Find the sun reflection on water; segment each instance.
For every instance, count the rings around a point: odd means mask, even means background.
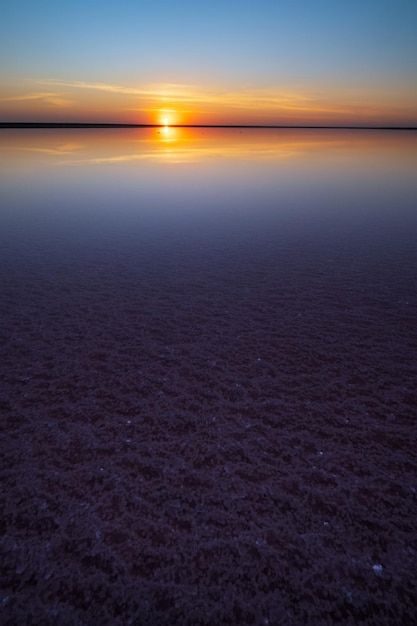
[[[16,134],[1,134],[0,148],[8,150],[8,163],[11,164],[11,154],[15,155],[12,160],[33,162],[32,154],[36,151],[39,167],[43,161],[57,166],[79,164],[100,164],[133,161],[159,161],[165,163],[192,163],[217,162],[228,159],[277,162],[302,160],[313,163],[328,159],[331,152],[333,160],[349,162],[351,153],[361,149],[360,154],[375,152],[378,147],[389,146],[399,150],[401,143],[401,154],[404,154],[402,136],[396,133],[379,134],[367,132],[240,129],[189,128],[167,124],[152,128],[113,130],[57,130]],[[374,156],[375,161],[382,158],[381,153],[377,151]],[[415,143],[411,151],[415,163]]]

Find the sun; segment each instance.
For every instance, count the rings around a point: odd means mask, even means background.
[[[154,109],[154,124],[161,127],[166,128],[171,128],[172,126],[176,126],[179,122],[179,112],[172,108],[161,108],[159,109]]]

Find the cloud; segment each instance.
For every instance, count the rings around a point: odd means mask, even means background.
[[[59,107],[67,107],[72,105],[73,101],[62,97],[63,94],[58,93],[54,92],[35,92],[26,94],[4,97],[0,97],[0,101],[21,102],[29,101],[40,100],[48,104]]]
[[[52,97],[45,99],[46,103],[59,107],[68,107],[73,105],[75,101],[59,97]]]
[[[155,88],[145,89],[140,89],[132,87],[128,87],[119,85],[114,85],[106,83],[92,83],[81,81],[65,81],[53,79],[44,79],[36,82],[40,84],[58,86],[80,89],[98,90],[101,91],[125,95],[155,97],[157,91]]]
[[[60,94],[52,93],[42,93],[37,92],[21,95],[15,96],[1,97],[0,100],[3,101],[21,101],[32,100],[43,99],[57,96]]]
[[[278,114],[297,116],[301,119],[345,119],[369,117],[374,118],[388,113],[402,115],[405,110],[404,103],[393,98],[381,101],[376,86],[361,86],[353,91],[347,86],[337,85],[329,86],[324,85],[313,88],[301,85],[290,88],[284,85],[279,87],[227,90],[211,89],[189,84],[167,83],[153,83],[137,87],[110,83],[79,81],[70,81],[58,79],[37,79],[36,84],[54,89],[63,88],[75,98],[76,90],[88,90],[124,96],[129,101],[124,103],[123,110],[133,110],[154,113],[162,108],[170,109],[191,115],[209,115],[215,112],[235,111],[257,113],[270,116]],[[67,95],[48,91],[37,92],[14,98],[19,100],[40,99],[54,106],[69,106],[72,102],[63,97]]]
[[[110,93],[137,97],[142,100],[159,101],[178,104],[187,103],[193,105],[218,106],[243,109],[251,109],[300,111],[341,112],[341,108],[324,104],[317,96],[301,91],[291,91],[284,88],[271,90],[263,89],[246,90],[230,92],[224,92],[204,91],[192,85],[171,83],[156,83],[140,88],[114,84],[77,81],[67,81],[55,79],[45,79],[36,81],[40,84],[77,89],[97,90]]]

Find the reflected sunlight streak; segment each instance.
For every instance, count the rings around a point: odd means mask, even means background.
[[[363,154],[377,145],[373,140],[374,135],[367,132],[319,131],[305,131],[213,130],[181,128],[167,125],[159,128],[130,131],[124,130],[110,134],[106,132],[76,133],[68,131],[46,133],[41,136],[35,133],[30,136],[22,136],[22,142],[16,143],[16,136],[9,146],[9,135],[4,136],[3,147],[18,155],[38,153],[40,168],[43,163],[52,163],[57,166],[84,164],[93,165],[142,161],[172,163],[200,163],[231,159],[239,160],[274,161],[294,160],[314,157],[315,162],[325,152],[331,151],[334,158],[343,159],[354,149],[360,146]],[[383,142],[395,146],[401,138],[396,134],[384,135]]]

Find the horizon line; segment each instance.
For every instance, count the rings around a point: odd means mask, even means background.
[[[359,125],[286,125],[226,124],[149,124],[129,123],[61,122],[0,122],[0,129],[31,129],[76,128],[179,128],[212,128],[235,129],[324,129],[347,130],[406,130],[413,131],[417,130],[417,126],[389,126],[375,125],[376,126],[367,125],[363,126]]]

